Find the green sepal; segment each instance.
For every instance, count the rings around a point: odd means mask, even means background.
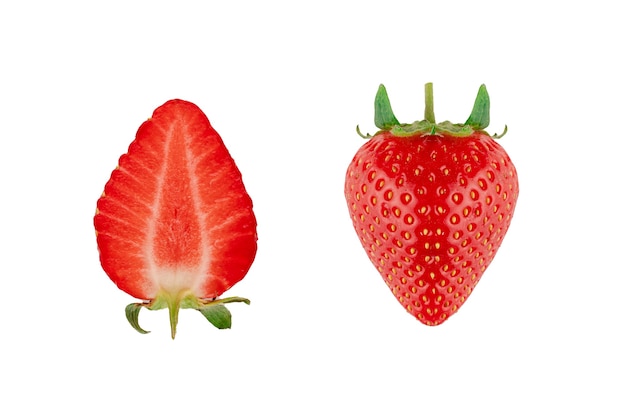
[[[387,93],[386,89],[382,83],[380,85],[375,98],[375,125],[382,130],[388,130],[393,127],[400,124],[393,113]]]
[[[508,127],[509,126],[505,125],[504,130],[501,134],[495,134],[491,136],[495,139],[499,139],[503,137],[507,132],[508,131]]]
[[[222,304],[212,305],[205,308],[199,309],[199,310],[206,319],[218,329],[230,329],[232,322],[232,316],[229,310]]]
[[[147,306],[142,303],[134,303],[127,305],[125,310],[126,316],[128,321],[135,330],[142,334],[146,334],[151,332],[145,330],[141,328],[138,322],[138,318],[141,308]]]
[[[489,126],[490,120],[490,99],[485,84],[482,84],[479,89],[474,105],[473,109],[465,124],[477,130],[482,130]]]
[[[232,316],[229,310],[223,305],[227,303],[240,302],[250,305],[250,300],[240,297],[229,297],[229,298],[213,300],[202,302],[200,306],[195,308],[202,313],[205,318],[218,329],[227,329],[231,328],[232,320]]]
[[[169,294],[162,292],[153,300],[142,303],[135,303],[129,304],[126,308],[126,315],[127,319],[133,328],[141,334],[145,334],[150,333],[140,327],[138,321],[139,312],[143,306],[150,310],[158,310],[166,308],[169,310],[171,333],[172,339],[175,339],[178,317],[180,309],[195,309],[201,312],[213,325],[219,329],[231,328],[231,314],[223,304],[237,302],[242,302],[249,305],[251,300],[240,297],[230,297],[222,299],[200,299],[191,294],[179,294],[172,296]]]
[[[399,123],[392,111],[386,89],[383,84],[380,85],[375,99],[375,124],[380,129],[374,136],[382,132],[389,132],[396,136],[412,136],[420,134],[434,136],[445,134],[457,137],[464,137],[472,135],[476,131],[484,130],[490,123],[490,100],[485,84],[480,86],[471,114],[464,124],[447,121],[435,123],[433,91],[432,83],[426,83],[425,88],[425,119],[409,124]],[[359,126],[357,126],[357,132],[364,140],[373,137],[369,133],[365,135],[361,133]],[[503,133],[492,135],[494,139],[502,138],[507,130],[506,125]]]
[[[474,133],[474,131],[470,126],[459,124],[454,124],[448,121],[446,121],[436,124],[431,123],[426,120],[422,120],[409,124],[394,126],[390,131],[396,136],[411,136],[420,133],[427,135],[437,135],[437,133],[447,133],[453,136],[460,137],[465,137]]]

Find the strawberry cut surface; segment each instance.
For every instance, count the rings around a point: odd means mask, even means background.
[[[212,302],[246,275],[254,259],[257,247],[256,221],[252,208],[252,201],[245,189],[241,174],[219,135],[212,127],[204,113],[194,104],[183,100],[170,100],[155,110],[152,117],[141,125],[126,154],[122,155],[98,202],[94,221],[101,264],[105,272],[118,287],[132,296],[145,301],[142,306],[154,309],[167,307],[176,310],[173,320],[177,320],[178,307],[199,309]],[[172,338],[175,332],[175,321],[172,325]]]

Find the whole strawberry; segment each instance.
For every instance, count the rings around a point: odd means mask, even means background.
[[[516,170],[507,153],[493,140],[503,135],[490,136],[484,130],[489,124],[489,98],[484,84],[480,87],[471,115],[464,124],[454,124],[447,121],[437,124],[434,118],[432,84],[426,85],[426,101],[425,120],[407,124],[399,123],[393,113],[384,86],[380,85],[375,102],[375,124],[380,130],[358,150],[347,170],[345,185],[345,194],[354,227],[367,254],[395,296],[408,312],[427,325],[439,325],[456,312],[469,297],[498,250],[511,222],[518,195],[518,180]]]

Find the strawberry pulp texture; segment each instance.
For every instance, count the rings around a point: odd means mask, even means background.
[[[357,151],[347,171],[345,193],[354,227],[367,254],[397,299],[413,316],[426,325],[442,324],[463,305],[493,259],[510,225],[518,193],[517,172],[505,150],[482,130],[467,129],[465,125],[436,127],[433,120],[425,128],[385,129],[375,135]]]
[[[122,155],[98,202],[94,220],[101,263],[105,272],[118,287],[132,296],[147,301],[127,306],[127,317],[135,329],[144,333],[136,321],[140,306],[152,309],[169,308],[172,334],[174,339],[179,308],[196,308],[219,328],[230,327],[230,315],[222,305],[227,302],[248,301],[237,297],[221,300],[215,300],[246,275],[255,257],[257,245],[256,220],[252,210],[252,202],[244,187],[241,175],[218,133],[213,129],[205,115],[195,104],[181,100],[171,100],[155,110],[152,117],[141,125],[126,154]]]

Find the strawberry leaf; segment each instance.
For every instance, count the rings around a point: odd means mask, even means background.
[[[382,130],[388,130],[395,126],[400,124],[393,113],[387,93],[386,89],[382,83],[377,92],[375,99],[375,125]]]
[[[229,297],[223,299],[207,300],[201,301],[199,306],[195,306],[194,308],[201,312],[209,322],[219,329],[230,329],[232,322],[232,317],[230,311],[223,304],[238,302],[242,302],[249,305],[251,300],[240,297]]]
[[[490,124],[490,100],[486,87],[483,83],[479,89],[472,112],[465,124],[475,129],[480,130],[484,129]]]
[[[231,328],[232,320],[232,316],[230,312],[224,305],[220,304],[216,304],[214,305],[210,305],[204,308],[198,309],[209,322],[219,329],[227,329]]]
[[[141,303],[132,303],[127,306],[125,310],[127,320],[135,330],[142,334],[146,334],[151,332],[145,330],[141,328],[138,322],[138,316],[141,308],[145,306]]]

